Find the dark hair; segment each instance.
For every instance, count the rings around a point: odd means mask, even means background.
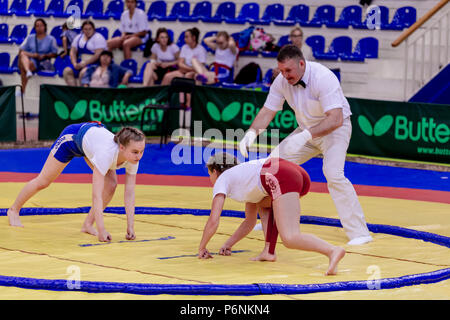
[[[198,29],[195,27],[192,28],[188,29],[187,28],[186,32],[190,32],[191,34],[195,39],[197,44],[199,43],[199,37],[200,33],[199,29]]]
[[[168,37],[168,41],[167,45],[171,45],[173,41],[171,38],[169,33],[167,29],[163,27],[157,29],[155,41],[157,41],[158,38],[161,33],[166,33]]]
[[[217,172],[221,174],[222,173],[226,170],[231,168],[239,164],[238,160],[237,159],[234,155],[224,152],[225,153],[220,152],[222,153],[217,153],[210,157],[206,165],[210,172],[211,171],[216,170]]]
[[[292,44],[288,44],[288,45],[283,46],[280,50],[277,56],[277,61],[279,62],[283,62],[286,60],[290,59],[294,59],[305,60],[302,51],[296,46]]]
[[[123,127],[120,131],[115,134],[114,138],[114,142],[121,145],[126,146],[128,145],[130,141],[145,141],[145,136],[143,132],[135,128],[131,127]]]
[[[34,24],[34,28],[36,28],[36,23],[40,21],[41,22],[43,23],[45,32],[47,32],[47,24],[44,19],[40,18],[39,18],[35,20]]]
[[[103,50],[100,55],[100,56],[107,55],[111,57],[112,60],[113,58],[113,53],[111,51],[107,50]]]
[[[90,20],[87,20],[83,22],[81,28],[81,29],[85,28],[83,27],[88,24],[91,25],[95,32],[95,27],[94,22]]]

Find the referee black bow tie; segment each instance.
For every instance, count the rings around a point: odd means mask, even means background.
[[[306,85],[304,81],[300,79],[297,83],[294,84],[294,86],[300,85],[304,88],[306,88]]]

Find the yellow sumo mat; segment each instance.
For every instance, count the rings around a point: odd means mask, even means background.
[[[315,235],[335,245],[343,246],[347,252],[339,267],[338,276],[324,276],[328,263],[327,258],[317,253],[291,250],[277,243],[277,262],[256,262],[249,260],[262,250],[264,243],[263,231],[253,231],[233,248],[233,254],[228,257],[217,255],[208,260],[200,260],[195,256],[211,202],[212,188],[140,185],[136,187],[136,207],[153,208],[153,214],[135,214],[136,241],[125,241],[126,217],[119,213],[105,213],[105,226],[112,236],[112,243],[99,243],[95,237],[79,232],[86,213],[51,214],[53,208],[78,208],[90,206],[91,184],[54,183],[31,199],[25,208],[42,208],[37,214],[21,216],[24,228],[9,227],[6,215],[0,218],[0,274],[2,283],[0,299],[262,299],[450,299],[450,252],[448,246],[403,236],[403,230],[415,230],[421,235],[438,235],[437,242],[450,237],[449,204],[359,196],[368,224],[401,228],[401,235],[373,232],[374,241],[364,246],[349,246],[342,228],[314,223],[301,223],[301,231]],[[338,218],[329,194],[312,192],[302,199],[302,215],[323,218],[334,221]],[[217,233],[207,247],[215,253],[240,224],[241,218],[223,214]],[[1,183],[0,208],[8,208],[24,184],[20,183]],[[224,296],[216,292],[217,286],[234,290],[260,290],[260,294]],[[123,207],[123,185],[119,187],[109,207]],[[243,212],[243,205],[228,199],[224,208],[231,212]],[[326,292],[311,290],[328,284],[343,289]],[[277,291],[281,286],[303,288],[304,292]],[[106,283],[117,289],[132,283],[129,290],[108,292]],[[174,284],[183,286],[178,293],[160,289]],[[408,284],[409,277],[423,280],[417,285]],[[174,208],[161,215],[158,208]],[[86,285],[89,290],[80,290],[81,285]],[[391,289],[383,286],[399,285]],[[31,285],[49,286],[38,288]]]

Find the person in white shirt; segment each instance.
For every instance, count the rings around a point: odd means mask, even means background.
[[[79,81],[77,80],[82,78],[89,65],[98,63],[101,53],[108,47],[105,38],[100,33],[96,32],[94,22],[87,20],[82,23],[82,32],[75,37],[71,45],[70,54],[71,65],[67,67],[63,70],[63,76],[66,83],[71,86],[75,86],[79,85]]]
[[[231,255],[233,246],[251,232],[256,223],[258,211],[260,214],[266,237],[266,243],[263,252],[252,260],[259,261],[276,261],[275,247],[279,231],[283,243],[287,248],[317,252],[329,257],[329,265],[325,275],[336,275],[339,261],[345,256],[345,249],[330,244],[323,240],[313,235],[300,232],[300,208],[299,197],[303,196],[308,193],[310,184],[309,174],[299,166],[286,160],[274,158],[254,160],[238,164],[237,159],[229,153],[217,153],[208,160],[207,165],[210,180],[213,185],[213,198],[210,215],[205,225],[198,252],[198,259],[207,259],[213,257],[206,247],[217,230],[226,197],[245,203],[245,218],[238,228],[219,250],[219,254],[227,256]]]
[[[158,28],[156,35],[156,40],[151,49],[152,54],[151,55],[150,60],[146,65],[144,70],[143,81],[143,86],[153,86],[156,81],[162,81],[165,74],[175,70],[177,66],[177,62],[180,51],[179,47],[173,43],[166,28]]]
[[[124,56],[124,59],[131,59],[132,54],[131,50],[135,47],[140,45],[146,42],[148,38],[148,21],[147,16],[142,9],[137,8],[137,0],[126,0],[126,5],[127,9],[121,14],[120,25],[121,36],[110,39],[107,43],[109,51],[111,51],[116,48],[122,48]]]
[[[265,103],[255,118],[239,145],[241,153],[247,157],[247,148],[252,145],[259,133],[266,128],[286,101],[295,112],[299,127],[287,137],[272,151],[271,156],[278,157],[300,164],[319,154],[323,154],[323,172],[326,178],[329,192],[333,200],[345,231],[350,240],[347,244],[354,245],[362,244],[372,241],[359,200],[352,184],[344,175],[344,168],[348,146],[350,141],[352,128],[350,119],[351,111],[338,80],[330,70],[321,64],[304,60],[301,50],[294,45],[286,45],[280,51],[277,57],[278,67],[281,72],[274,81],[271,87]]]
[[[103,217],[103,211],[112,199],[117,185],[116,169],[126,168],[125,181],[125,191],[124,202],[127,218],[127,227],[126,240],[135,240],[134,224],[135,196],[134,192],[139,161],[142,157],[145,147],[145,135],[137,129],[130,127],[125,127],[115,135],[99,123],[81,123],[70,125],[64,129],[52,146],[50,153],[39,175],[27,183],[7,212],[10,226],[23,227],[19,217],[20,210],[27,201],[39,191],[47,187],[60,175],[63,170],[74,157],[83,157],[93,171],[92,202],[91,209],[83,224],[81,231],[98,237],[99,241],[111,241],[112,237],[105,228]],[[97,230],[93,225],[95,221]]]
[[[206,50],[199,42],[200,31],[195,27],[185,31],[184,37],[185,43],[182,47],[180,53],[178,60],[178,70],[166,73],[162,81],[161,85],[170,85],[171,81],[176,77],[188,78],[193,79],[195,75],[195,71],[192,65],[192,60],[195,58],[199,63],[206,64],[207,54]],[[182,110],[180,112],[180,127],[184,125],[188,128],[190,127],[191,117],[191,112],[190,108],[191,104],[191,94],[186,94],[186,101],[184,101],[184,95],[180,92],[180,103],[185,106],[186,112]]]
[[[208,70],[204,64],[199,62],[195,59],[192,60],[193,67],[196,72],[195,79],[202,84],[211,84],[219,82],[225,78],[229,78],[231,71],[234,66],[238,52],[236,44],[233,38],[225,31],[221,31],[214,36],[208,37],[204,39],[205,44],[215,52],[215,56],[214,61]]]

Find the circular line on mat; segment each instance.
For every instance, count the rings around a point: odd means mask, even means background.
[[[430,272],[383,279],[356,281],[349,281],[315,284],[300,284],[299,285],[264,283],[229,285],[211,284],[154,284],[80,281],[79,286],[75,288],[69,288],[67,280],[53,280],[18,277],[0,276],[0,286],[10,286],[24,288],[63,291],[77,291],[99,293],[125,293],[147,295],[169,294],[174,295],[230,295],[239,296],[277,294],[302,294],[322,292],[366,290],[377,289],[392,289],[407,286],[440,282],[450,278],[450,267]],[[424,241],[450,248],[450,237],[396,226],[377,224],[367,224],[370,231],[374,233],[381,233]],[[135,214],[155,214],[159,215],[188,214],[200,216],[209,215],[210,210],[194,209],[166,208],[136,207]],[[21,210],[21,215],[46,215],[80,213],[88,213],[89,207],[67,209],[63,208],[25,208]],[[343,227],[338,219],[309,216],[302,216],[300,223],[337,227]],[[244,218],[244,213],[240,211],[224,210],[221,216]],[[125,214],[124,207],[109,207],[103,212],[107,213]],[[6,215],[7,209],[0,209],[0,215]]]

